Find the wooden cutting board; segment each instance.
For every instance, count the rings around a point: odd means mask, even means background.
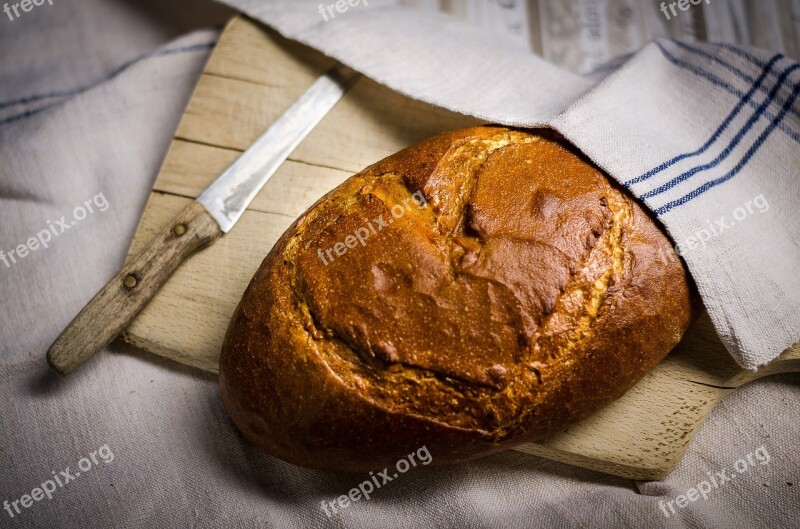
[[[323,120],[273,176],[231,232],[184,263],[123,335],[128,342],[158,355],[211,372],[217,372],[219,351],[230,317],[256,269],[280,235],[315,200],[362,168],[426,137],[445,131],[475,125],[479,121],[409,99],[363,77]],[[287,40],[247,18],[236,18],[228,24],[206,67],[178,129],[154,187],[129,254],[135,254],[214,179],[319,76],[334,62],[313,50]],[[620,476],[641,479],[660,479],[667,475],[678,463],[707,415],[724,396],[748,381],[777,372],[800,371],[800,347],[796,347],[756,374],[742,371],[726,353],[706,318],[702,318],[678,347],[658,367],[612,406],[550,440],[524,445],[517,450]]]

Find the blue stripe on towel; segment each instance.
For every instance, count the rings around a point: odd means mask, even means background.
[[[156,57],[201,50],[212,49],[216,43],[208,43],[185,46],[177,48],[162,50],[140,56],[134,59],[125,62],[110,73],[100,80],[90,85],[66,90],[28,96],[14,100],[4,102],[0,102],[0,110],[12,106],[34,102],[39,100],[76,95],[96,85],[111,79],[138,61],[151,57]]]
[[[155,57],[162,57],[182,53],[211,49],[215,47],[216,42],[211,42],[155,51],[125,62],[100,80],[91,84],[72,89],[23,97],[19,99],[0,103],[0,110],[11,106],[31,103],[39,100],[72,96],[82,93],[94,87],[115,77],[136,63],[142,60]],[[0,126],[24,119],[60,104],[61,100],[34,109],[28,110],[19,114],[0,120]]]
[[[766,98],[755,112],[721,153],[713,160],[706,164],[695,167],[670,180],[666,183],[646,193],[642,194],[639,198],[644,199],[650,198],[658,195],[671,189],[675,186],[702,171],[715,167],[725,160],[728,156],[744,137],[752,128],[768,107],[774,100],[776,95],[783,86],[789,75],[800,67],[800,64],[794,64],[788,68],[782,73],[777,82]]]
[[[759,77],[747,93],[742,96],[737,104],[722,123],[705,144],[698,149],[692,152],[679,155],[638,177],[626,181],[623,185],[627,187],[649,178],[680,161],[703,153],[715,142],[752,97],[766,78],[773,67],[783,56],[781,53],[772,57],[768,64],[764,67]],[[657,43],[660,48],[661,44]]]
[[[719,57],[704,51],[696,47],[680,41],[671,41],[685,49],[701,55],[713,61],[718,63],[727,70],[742,79],[748,82],[753,82],[753,78],[745,72],[738,68],[733,64]],[[716,46],[741,56],[759,67],[763,67],[766,62],[734,46],[725,44],[714,44]],[[792,108],[789,112],[800,119],[800,110]]]
[[[738,46],[726,43],[716,42],[708,42],[707,45],[716,47],[724,49],[742,57],[761,67],[765,64],[765,61],[747,52],[742,48]]]
[[[769,136],[784,118],[791,108],[800,93],[800,83],[795,85],[791,96],[784,104],[780,112],[772,121],[767,129],[765,129],[756,141],[750,148],[740,162],[730,171],[721,177],[706,183],[679,199],[668,203],[655,210],[656,215],[661,215],[692,200],[712,188],[729,180],[737,175],[757,152]]]
[[[705,79],[711,83],[737,96],[742,97],[745,93],[712,73],[706,71],[695,65],[677,58],[664,48],[660,42],[656,42],[656,44],[665,58],[677,66],[687,70],[696,75]],[[779,127],[785,134],[795,142],[800,143],[800,134],[785,123],[781,123]],[[770,112],[765,112],[763,116],[771,120],[774,116]],[[756,106],[752,101],[747,103],[751,106]]]

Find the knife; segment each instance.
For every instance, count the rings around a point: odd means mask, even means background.
[[[53,343],[47,353],[48,364],[58,373],[67,374],[121,334],[184,260],[222,235],[229,232],[264,185],[300,143],[355,83],[361,75],[338,63],[316,82],[207,188],[137,255],[114,276],[78,314]]]

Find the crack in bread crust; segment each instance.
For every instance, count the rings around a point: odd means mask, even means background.
[[[335,470],[364,471],[384,468],[420,446],[428,446],[438,465],[481,456],[559,432],[622,395],[669,352],[696,316],[696,293],[679,259],[662,260],[672,245],[653,220],[621,189],[553,131],[521,131],[498,127],[478,127],[439,135],[375,163],[319,200],[282,236],[251,281],[231,321],[220,358],[220,389],[227,412],[246,437],[274,455],[303,466]],[[335,246],[379,215],[388,221],[393,207],[421,191],[428,207],[409,207],[392,223],[387,222],[362,243]],[[321,261],[322,248],[337,251]]]
[[[605,299],[606,292],[614,277],[618,282],[624,275],[622,268],[625,252],[620,243],[620,234],[627,210],[626,199],[612,190],[607,197],[612,227],[603,230],[597,243],[575,267],[540,329],[527,339],[530,343],[515,354],[516,361],[503,367],[508,384],[482,384],[403,361],[385,362],[370,351],[364,351],[346,335],[324,324],[308,299],[309,295],[297,275],[293,287],[299,309],[303,314],[309,334],[317,343],[321,357],[342,380],[361,390],[371,387],[370,398],[388,409],[401,409],[461,427],[491,430],[499,439],[522,423],[535,405],[535,395],[542,383],[552,383],[548,375],[551,362],[576,362],[570,355],[575,345],[586,336]],[[468,208],[482,168],[490,156],[508,146],[542,141],[540,137],[514,131],[505,131],[488,140],[470,140],[442,158],[440,166],[460,168],[458,194],[445,202],[429,198],[435,215],[409,215],[409,221],[414,227],[438,234],[435,244],[440,250],[453,245],[456,238],[463,239],[468,220]],[[357,204],[359,196],[370,194],[379,198],[386,208],[393,206],[393,187],[401,187],[409,197],[413,191],[403,182],[403,175],[395,171],[372,175],[367,169],[359,178],[360,184],[354,194],[335,197],[340,203],[321,204],[318,209],[346,210]],[[609,253],[614,263],[602,270],[589,270],[587,264],[597,255]],[[296,255],[300,241],[295,239],[287,245],[285,255]],[[451,258],[448,262],[452,281],[465,272],[457,270]],[[417,401],[412,397],[424,385],[425,399]],[[530,393],[533,399],[520,400],[513,397],[522,392]],[[486,243],[479,235],[471,237],[480,248]],[[437,408],[430,408],[431,393],[436,393]],[[313,222],[313,215],[309,215],[305,223]]]

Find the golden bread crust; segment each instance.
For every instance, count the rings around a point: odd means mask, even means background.
[[[303,214],[274,246],[248,287],[228,329],[220,362],[220,388],[228,414],[246,437],[274,455],[300,465],[335,470],[358,471],[384,468],[425,444],[437,465],[480,456],[556,433],[618,398],[659,362],[679,340],[693,319],[693,287],[684,269],[665,235],[632,199],[553,132],[479,127],[439,135],[382,160],[346,181]]]

